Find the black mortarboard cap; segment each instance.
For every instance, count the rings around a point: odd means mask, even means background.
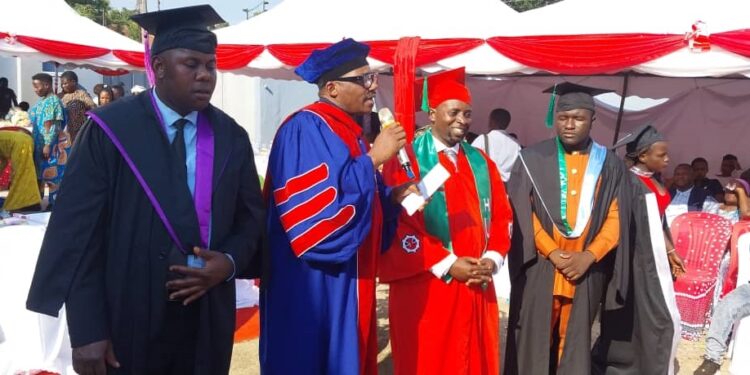
[[[664,141],[663,136],[652,126],[647,124],[641,126],[632,132],[626,135],[616,142],[613,148],[618,148],[626,145],[626,154],[634,157],[645,150],[653,144],[660,141]]]
[[[552,94],[549,101],[548,110],[546,118],[546,126],[551,128],[554,122],[554,113],[562,111],[567,111],[577,109],[587,109],[595,112],[595,106],[593,96],[613,91],[615,90],[602,89],[585,86],[568,82],[564,82],[553,85],[542,92]]]
[[[151,47],[151,52],[154,56],[168,49],[183,48],[214,55],[217,43],[215,34],[207,28],[225,22],[210,5],[200,5],[198,6],[184,7],[134,15],[130,18],[155,37]]]
[[[563,82],[550,87],[543,91],[545,93],[552,93],[558,96],[555,112],[566,111],[576,109],[586,109],[594,111],[595,107],[593,97],[594,96],[614,91],[614,90],[595,88],[567,82]]]

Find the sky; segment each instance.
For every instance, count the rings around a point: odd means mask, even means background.
[[[262,0],[164,0],[160,0],[161,9],[167,9],[188,6],[206,4],[211,4],[223,18],[232,25],[236,24],[246,19],[246,14],[243,9],[250,9],[250,16],[256,11],[260,11]],[[136,4],[136,0],[110,0],[110,6],[117,9],[122,8],[134,9]],[[157,0],[148,0],[148,10],[153,11],[157,10]],[[265,0],[269,3],[266,7],[267,10],[281,2],[281,0]]]

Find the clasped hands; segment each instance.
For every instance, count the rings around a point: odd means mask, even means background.
[[[492,279],[492,275],[495,268],[495,264],[493,260],[485,258],[459,257],[457,259],[449,269],[448,274],[454,279],[465,284],[470,287],[475,285],[480,286],[488,284]]]
[[[223,252],[216,251],[194,247],[193,249],[194,255],[204,260],[205,264],[204,268],[194,268],[186,266],[176,265],[170,266],[170,271],[182,274],[184,277],[167,282],[166,287],[170,293],[169,298],[172,300],[183,300],[183,304],[187,305],[197,300],[213,287],[227,280],[233,271],[233,264]]]
[[[201,268],[192,268],[185,266],[171,266],[170,271],[184,274],[183,278],[167,282],[166,287],[170,292],[170,299],[179,300],[185,305],[196,301],[214,286],[225,281],[234,271],[233,264],[225,254],[221,252],[194,247],[193,254],[205,260],[205,266]],[[120,365],[115,356],[111,341],[106,339],[72,349],[73,368],[76,372],[83,375],[105,375],[107,372],[106,365],[119,369]]]
[[[559,271],[570,281],[575,281],[581,278],[587,272],[590,267],[596,260],[594,256],[590,251],[574,252],[556,249],[549,254],[548,258]]]

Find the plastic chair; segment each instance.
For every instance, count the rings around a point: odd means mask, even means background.
[[[735,327],[729,353],[732,358],[732,363],[729,370],[730,374],[736,375],[747,374],[747,370],[750,369],[750,357],[745,354],[750,353],[750,317],[744,317]],[[750,232],[743,231],[736,242],[737,246],[733,246],[733,256],[736,252],[739,266],[736,285],[741,285],[750,282]],[[750,228],[750,223],[745,224]],[[733,235],[733,245],[735,244]]]
[[[688,272],[676,280],[674,287],[677,304],[682,320],[682,338],[694,341],[698,340],[710,318],[710,310],[717,284],[721,285],[717,279],[721,259],[731,234],[731,225],[730,221],[717,215],[699,212],[688,212],[677,217],[672,223],[671,232],[676,251],[682,257]]]

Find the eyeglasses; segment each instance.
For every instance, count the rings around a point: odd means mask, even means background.
[[[377,82],[378,78],[378,72],[370,72],[359,76],[347,77],[339,77],[334,80],[339,81],[350,82],[358,84],[362,86],[366,89],[369,89],[373,84]]]

